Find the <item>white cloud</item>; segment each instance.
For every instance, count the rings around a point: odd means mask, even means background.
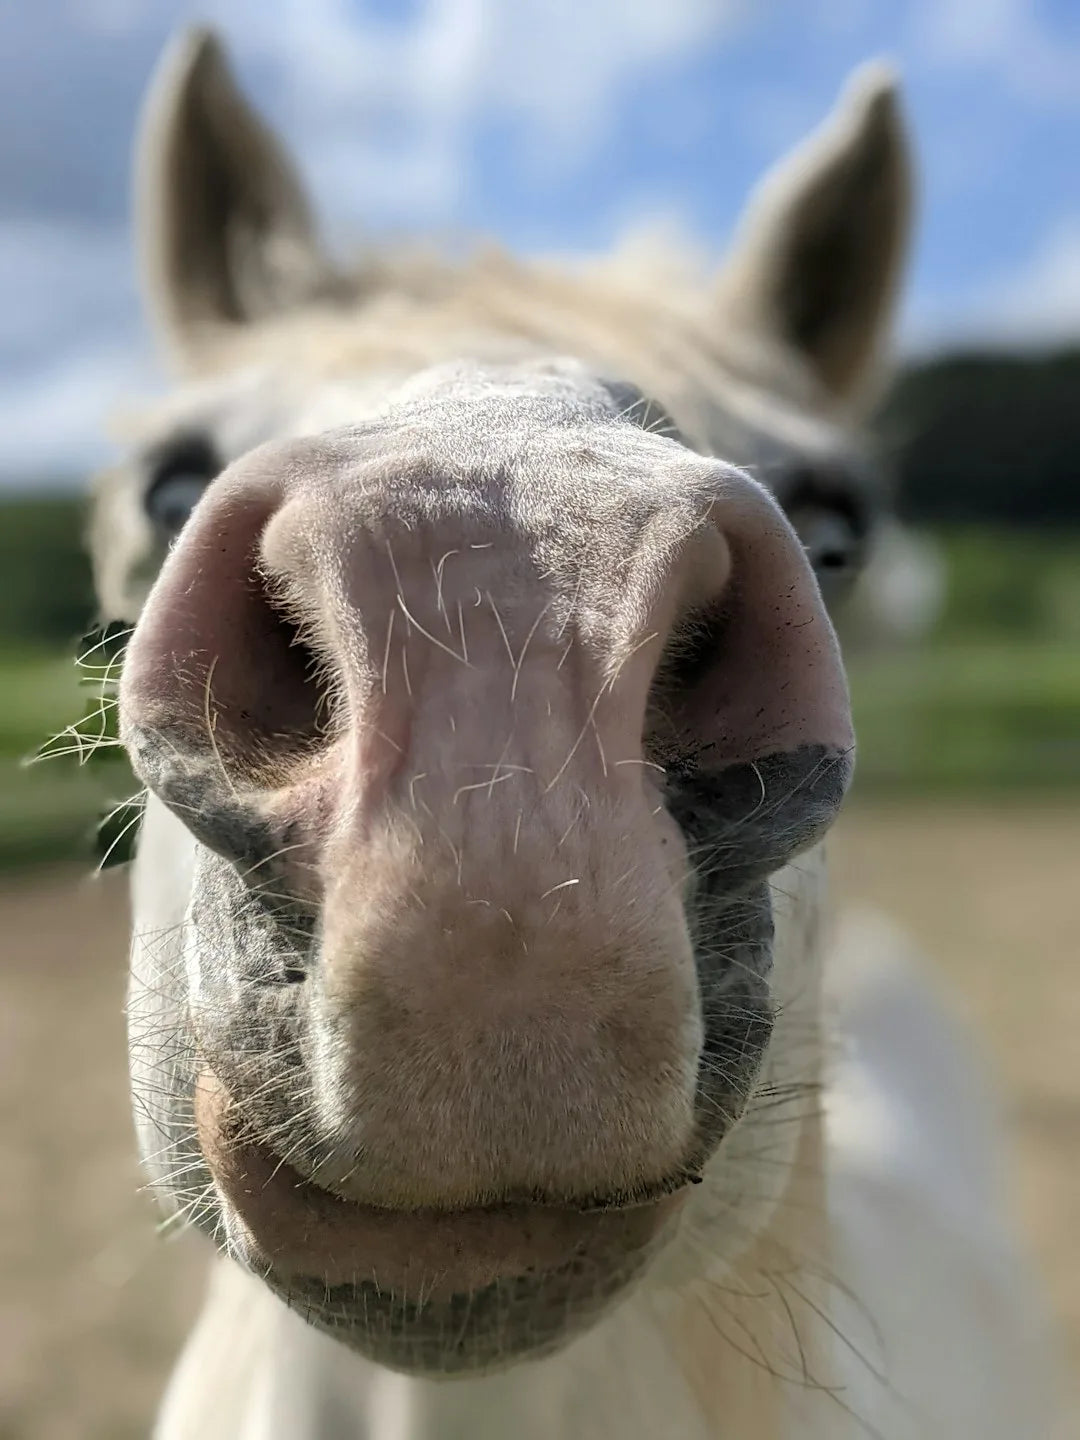
[[[744,13],[746,0],[574,0],[424,0],[413,22],[405,26],[376,22],[345,0],[280,0],[273,6],[261,0],[216,0],[207,11],[227,28],[241,50],[287,61],[290,90],[305,97],[304,106],[321,105],[341,112],[385,99],[399,102],[403,114],[454,120],[492,106],[526,115],[539,134],[593,145],[618,96],[644,70],[676,58],[729,26]]]
[[[0,303],[3,312],[3,349],[23,354],[61,347],[93,330],[118,332],[130,326],[136,315],[135,285],[128,238],[122,229],[73,222],[18,217],[0,221]]]
[[[1027,262],[1017,271],[981,287],[985,296],[986,322],[991,331],[1003,340],[1080,341],[1080,217],[1079,213],[1058,222],[1047,235]]]
[[[1015,97],[1037,108],[1080,108],[1080,35],[1056,33],[1041,19],[1030,0],[922,0],[917,11],[916,32],[927,59],[940,64],[981,70],[997,77]]]
[[[729,27],[742,13],[742,6],[730,0],[642,0],[630,5],[621,0],[523,0],[516,4],[487,5],[490,16],[484,60],[484,88],[493,103],[527,117],[541,138],[595,152],[614,116],[617,100],[625,89],[650,70],[661,67]]]
[[[351,0],[208,0],[200,13],[223,31],[237,58],[242,83],[251,86],[295,147],[332,233],[354,233],[357,228],[451,227],[472,166],[479,124],[511,125],[525,171],[567,169],[596,153],[614,124],[622,101],[645,74],[688,54],[741,15],[747,0],[423,0],[407,22],[377,18]],[[0,370],[0,474],[48,473],[59,468],[82,468],[102,453],[103,415],[143,374],[137,351],[140,328],[129,244],[122,230],[25,219],[0,223],[0,311],[5,318]],[[153,50],[164,32],[191,15],[185,0],[67,0],[69,28]],[[77,45],[68,60],[79,64]]]
[[[433,0],[422,0],[405,20],[391,21],[351,0],[208,0],[199,13],[224,32],[246,78],[263,78],[266,95],[294,143],[319,199],[339,227],[358,219],[384,225],[450,224],[472,164],[477,123],[510,125],[525,170],[560,172],[596,154],[615,121],[621,101],[643,76],[681,58],[749,13],[748,0]],[[112,36],[119,30],[160,32],[165,9],[181,24],[188,7],[179,0],[155,8],[137,0],[92,0],[74,13],[81,25]],[[363,196],[363,214],[348,213],[357,196]]]
[[[0,357],[0,484],[44,476],[79,473],[106,453],[105,422],[110,406],[142,384],[148,363],[139,356],[137,303],[127,236],[121,230],[60,221],[11,219],[0,222],[0,312],[4,317],[2,353]]]
[[[121,401],[146,394],[151,366],[131,345],[89,344],[22,374],[7,374],[0,385],[0,485],[18,486],[49,479],[65,482],[86,475],[114,452],[107,438],[107,419]]]
[[[906,333],[912,348],[919,350],[937,347],[948,341],[1034,348],[1080,343],[1080,213],[1060,219],[1044,236],[1029,257],[1019,267],[982,281],[964,293],[912,317]]]
[[[453,207],[469,171],[477,122],[513,124],[523,166],[530,170],[561,171],[595,154],[611,130],[621,99],[646,72],[676,60],[734,23],[744,12],[746,0],[465,0],[425,0],[410,25],[377,23],[344,0],[282,0],[269,7],[261,0],[218,0],[207,9],[245,57],[280,69],[293,135],[321,199],[334,214],[353,195],[363,195],[366,219],[442,224],[453,219]]]

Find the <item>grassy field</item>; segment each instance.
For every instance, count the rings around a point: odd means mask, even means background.
[[[0,787],[0,868],[19,868],[56,860],[89,857],[93,852],[95,827],[99,816],[132,786],[123,764],[81,764],[77,753],[65,753],[29,764],[42,745],[81,718],[89,698],[80,681],[73,657],[50,649],[10,649],[0,652],[0,693],[5,699],[0,711],[0,761],[3,783]],[[70,751],[65,738],[56,748]]]
[[[1001,635],[943,638],[930,647],[863,658],[851,667],[852,696],[859,744],[858,784],[865,795],[901,791],[928,793],[1056,792],[1080,789],[1080,643],[1059,639]]]

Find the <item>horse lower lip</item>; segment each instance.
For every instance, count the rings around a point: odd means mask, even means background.
[[[373,1281],[381,1288],[438,1299],[472,1292],[497,1281],[554,1271],[577,1259],[604,1268],[620,1264],[628,1255],[644,1249],[683,1202],[685,1191],[626,1210],[583,1211],[543,1205],[513,1204],[453,1211],[432,1210],[394,1211],[344,1200],[305,1180],[264,1146],[236,1138],[228,1122],[231,1097],[212,1071],[204,1069],[196,1085],[195,1114],[201,1147],[218,1189],[254,1263],[271,1268],[281,1280],[317,1278],[327,1285]]]

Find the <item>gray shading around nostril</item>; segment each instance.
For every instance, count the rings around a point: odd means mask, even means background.
[[[242,868],[261,864],[276,848],[271,826],[248,798],[225,778],[220,758],[202,744],[194,747],[187,727],[147,727],[129,724],[124,727],[123,740],[136,775],[171,809],[202,844]]]
[[[316,926],[297,926],[294,911],[265,903],[258,889],[221,856],[204,849],[197,855],[192,888],[190,943],[195,948],[199,985],[189,999],[190,1020],[201,1058],[236,1099],[238,1119],[253,1137],[281,1134],[282,1118],[305,1115],[311,1080],[304,1063],[303,1046],[309,1019],[307,985],[288,983],[288,968],[314,969],[320,942]],[[297,1121],[285,1146],[294,1162],[313,1164],[314,1139],[307,1126]],[[252,1085],[252,1066],[257,1056],[275,1077],[272,1086]]]
[[[822,836],[835,819],[851,779],[854,761],[853,751],[822,744],[814,744],[717,769],[709,768],[707,746],[690,755],[664,759],[667,807],[692,847],[708,844],[709,863],[723,875],[725,883],[732,892],[764,879]]]
[[[704,1163],[746,1106],[775,1021],[769,985],[774,935],[772,900],[767,878],[824,834],[834,819],[851,778],[853,753],[819,743],[712,771],[701,760],[708,750],[667,762],[667,808],[685,836],[690,867],[685,906],[695,955],[705,1040],[699,1062],[695,1148],[689,1163]]]
[[[700,865],[687,904],[687,917],[694,950],[703,1030],[695,1099],[696,1129],[686,1166],[704,1166],[747,1105],[770,1038],[775,1020],[770,988],[774,932],[771,895],[765,882],[734,893],[725,885],[723,868],[711,868],[707,861]]]

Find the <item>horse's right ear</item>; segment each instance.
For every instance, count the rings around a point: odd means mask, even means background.
[[[754,333],[771,333],[802,357],[829,397],[846,409],[864,405],[876,379],[883,339],[891,321],[910,228],[912,161],[895,78],[888,66],[872,63],[856,70],[832,115],[817,132],[766,176],[753,195],[719,285],[726,318]]]
[[[134,175],[135,227],[144,296],[152,318],[172,356],[185,368],[194,365],[202,348],[225,328],[258,321],[291,308],[319,293],[331,279],[331,268],[318,243],[308,202],[295,171],[283,148],[237,88],[219,40],[209,29],[192,28],[176,37],[164,54],[150,86],[140,124]]]

